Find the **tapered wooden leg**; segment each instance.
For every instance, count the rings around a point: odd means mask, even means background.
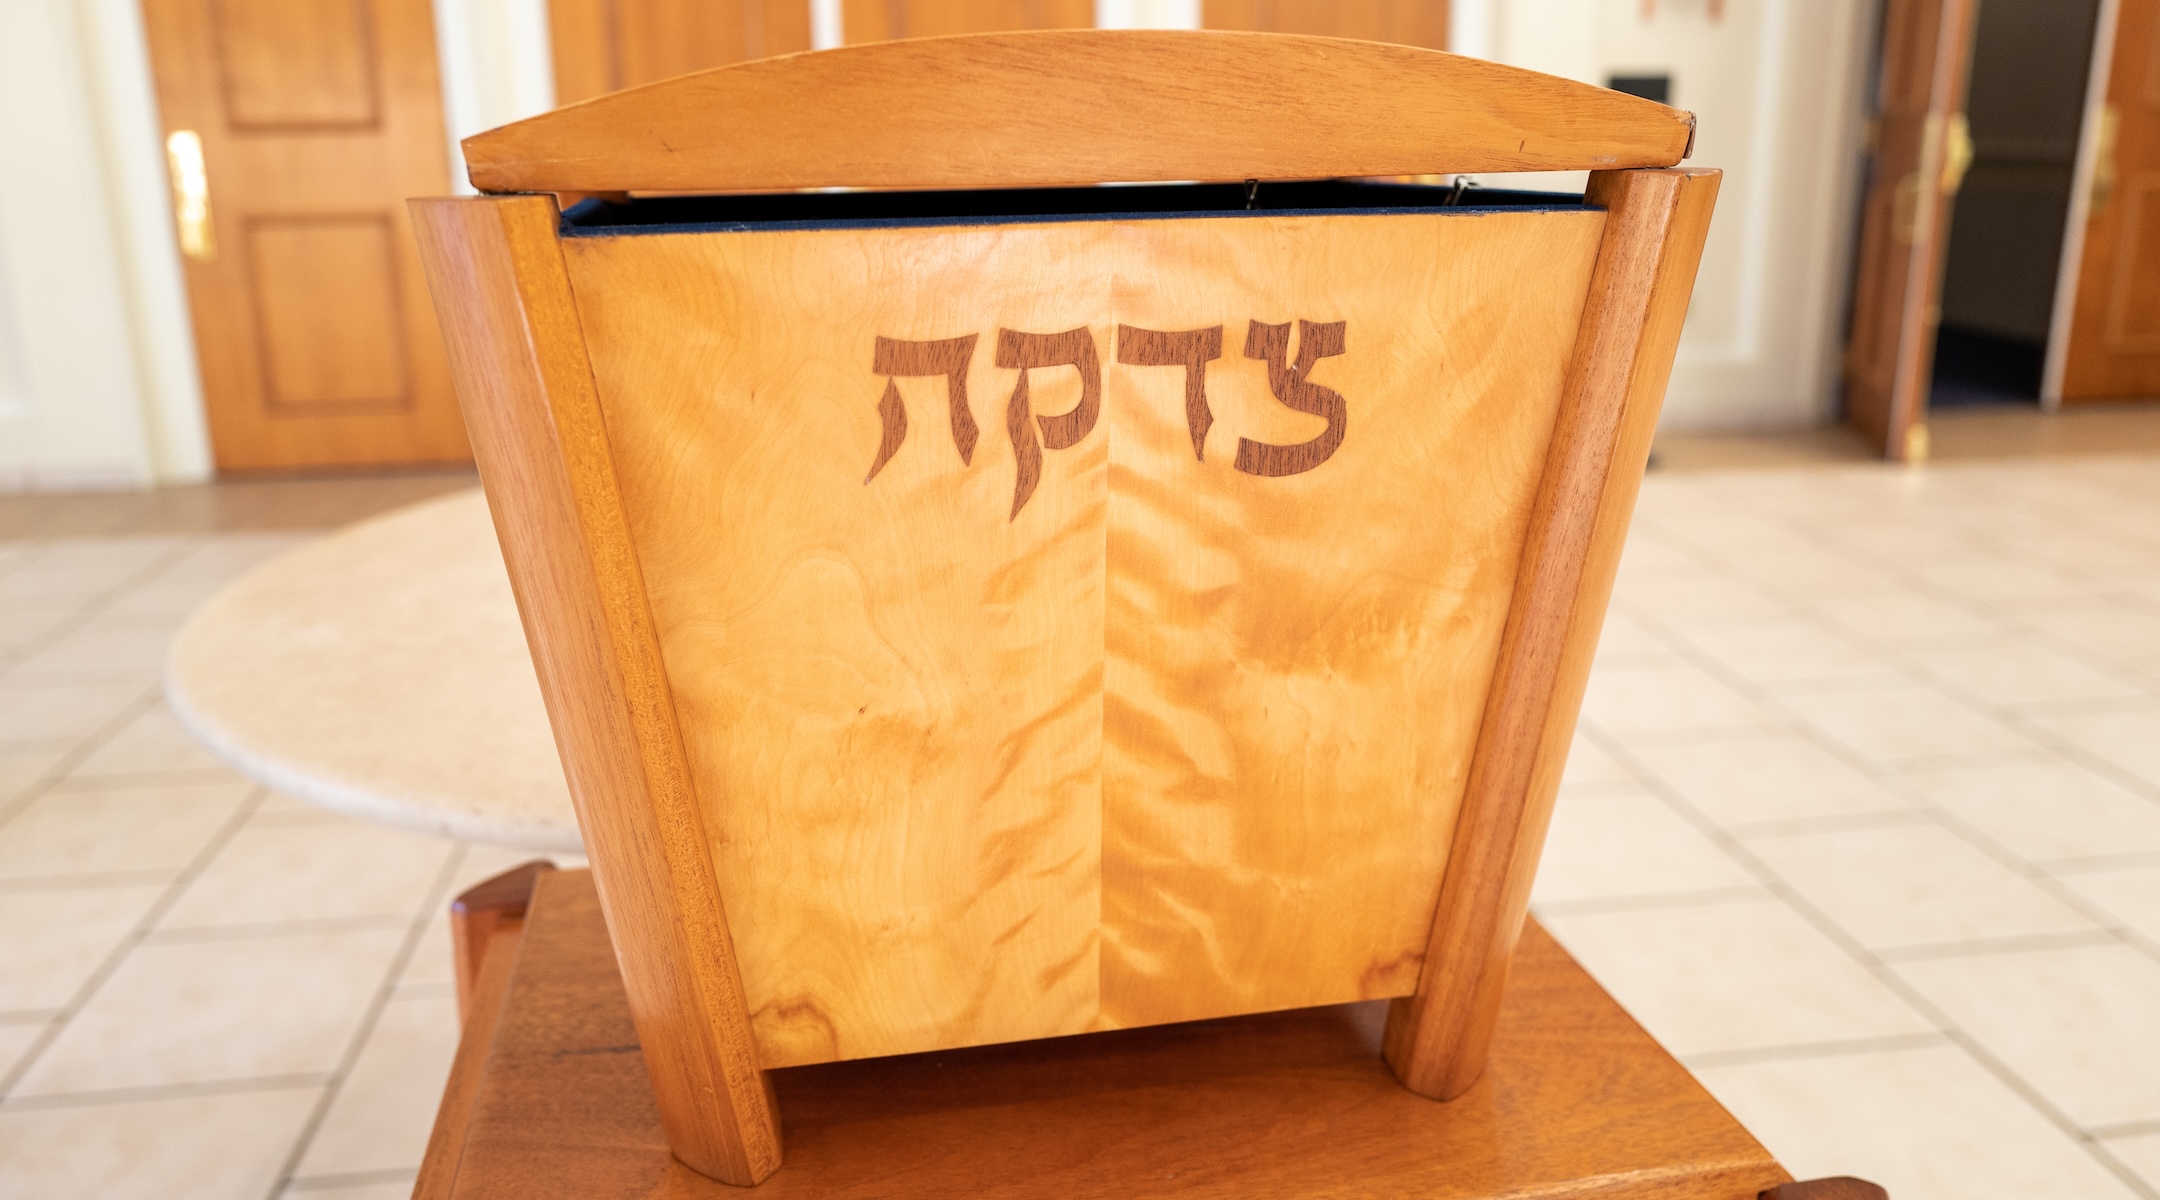
[[[480,473],[484,483],[625,984],[657,1107],[676,1158],[727,1184],[754,1185],[778,1168],[782,1154],[775,1102],[759,1060],[707,836],[692,785],[604,434],[598,399],[559,243],[559,213],[553,197],[530,195],[413,201],[410,209]]]
[[[1460,1095],[1481,1076],[1537,863],[1693,284],[1719,180],[1715,170],[1615,170],[1593,174],[1586,202],[1607,210],[1607,222],[1523,552],[1516,588],[1471,766],[1417,992],[1391,1006],[1383,1053],[1405,1087],[1442,1100]]]

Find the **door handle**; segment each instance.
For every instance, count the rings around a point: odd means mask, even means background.
[[[191,260],[207,263],[215,260],[217,252],[211,214],[206,167],[200,138],[193,130],[177,130],[166,139],[166,147],[172,188],[177,237],[183,255]]]
[[[1954,195],[1960,190],[1963,181],[1974,160],[1975,150],[1966,113],[1952,114],[1949,123],[1940,187],[1944,195]]]
[[[2117,181],[2117,148],[2120,120],[2119,110],[2115,104],[2107,103],[2101,113],[2096,143],[2096,153],[2089,197],[2088,220],[2097,220],[2103,216],[2110,205]]]

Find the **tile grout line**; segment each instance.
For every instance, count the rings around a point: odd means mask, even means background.
[[[1986,1048],[1976,1036],[1967,1031],[1830,918],[1789,885],[1739,841],[1688,802],[1608,734],[1594,729],[1591,735],[1605,751],[1648,776],[1656,793],[1700,831],[1759,878],[1767,889],[1934,1026],[1942,1034],[2145,1200],[2160,1200],[2160,1191],[2144,1181],[2034,1087]]]
[[[1558,919],[1623,912],[1662,911],[1756,901],[1767,897],[1758,885],[1698,889],[1669,892],[1615,894],[1555,901],[1532,900],[1533,912],[1542,920],[1548,917]]]
[[[1791,908],[1846,951],[1852,958],[1965,1049],[1967,1053],[2146,1200],[2160,1200],[2160,1192],[2127,1167],[1984,1045],[1903,980],[1892,968],[1791,887],[1739,840],[1685,799],[1616,737],[1589,721],[1589,736],[1714,842],[1742,864]],[[1775,716],[1787,716],[1787,727],[1879,782],[1890,781],[1901,800],[1910,794],[1906,782],[1868,758],[1850,753],[1843,743],[1796,714],[1777,698],[1677,635],[1662,617],[1630,607],[1629,611],[1688,662]],[[1723,568],[1709,564],[1723,577]]]
[[[130,724],[157,705],[162,699],[162,683],[152,685],[123,705],[117,713],[80,738],[49,767],[46,772],[26,785],[13,796],[0,802],[0,829],[4,827],[41,798],[58,790],[67,776]]]
[[[1908,809],[1934,823],[2113,935],[2116,941],[2160,962],[2143,940],[2126,937],[2122,922],[2047,874],[2035,872],[2031,864],[1943,808],[1896,769],[1859,752],[1783,704],[1781,697],[1728,666],[1721,658],[1693,645],[1660,616],[1636,610],[1632,619],[1647,626],[1673,649],[1673,653],[1752,703],[1786,719],[1788,733],[1796,733],[1876,782],[1907,805]],[[1861,637],[1858,644],[1876,654],[1886,649],[1907,679],[1925,686],[1975,716],[2027,738],[2044,749],[2057,749],[2047,742],[2006,724],[1993,706],[1972,704],[1973,694],[1953,682],[1938,685],[1922,664],[1916,664],[1892,647]],[[2147,788],[2140,786],[2136,791],[2150,800]],[[1631,756],[1630,760],[1643,769],[1649,768]],[[1617,736],[1599,729],[1607,737]]]
[[[440,907],[470,850],[470,844],[459,840],[445,859],[427,893],[427,899],[409,924],[403,942],[387,968],[371,1000],[333,1071],[277,1172],[264,1200],[276,1200],[292,1183],[298,1169],[353,1068],[371,1038],[387,1005],[393,1000],[397,985],[426,931],[426,923]]]
[[[11,1098],[0,1102],[0,1112],[44,1111],[57,1109],[90,1108],[118,1104],[323,1086],[329,1076],[321,1071],[295,1074],[244,1077],[183,1083],[119,1087]]]
[[[375,1185],[413,1184],[417,1181],[418,1168],[397,1168],[302,1177],[289,1182],[281,1196],[304,1195],[313,1191]]]
[[[202,945],[280,937],[369,932],[410,928],[411,918],[385,914],[353,917],[306,918],[253,922],[237,922],[155,929],[145,936],[143,944],[157,946]]]
[[[0,657],[0,680],[20,664],[90,623],[127,593],[158,578],[200,547],[201,535],[188,534],[177,537],[170,548],[116,584],[86,600],[71,618],[57,623],[37,639]],[[123,706],[121,713],[79,739],[43,774],[7,798],[0,798],[0,828],[49,791],[105,743],[163,698],[163,671],[161,666],[156,680],[146,686],[146,694]]]
[[[2115,929],[2102,925],[2092,929],[1994,937],[1982,937],[1943,942],[1903,944],[1872,949],[1871,953],[1887,965],[1930,962],[1953,958],[1981,958],[2053,950],[2098,948],[2116,945],[2120,940]]]
[[[0,677],[61,639],[79,630],[119,600],[123,593],[153,581],[176,565],[179,559],[193,553],[201,539],[199,534],[176,535],[172,546],[110,587],[86,598],[71,616],[48,628],[41,637],[0,655]]]
[[[257,786],[236,806],[233,815],[217,830],[138,921],[133,929],[119,941],[12,1068],[0,1076],[0,1104],[15,1099],[13,1091],[68,1025],[177,901],[180,896],[241,829],[266,793]]]
[[[1677,1057],[1691,1070],[1767,1062],[1780,1062],[1940,1047],[1957,1048],[1951,1038],[1940,1030],[1926,1033],[1795,1043],[1706,1052]]]
[[[2096,1138],[2109,1139],[2147,1136],[2160,1133],[2160,1119],[2148,1119],[2094,1127],[2093,1134]]]

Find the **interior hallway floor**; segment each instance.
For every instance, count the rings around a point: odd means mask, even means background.
[[[1904,1200],[2160,1197],[2160,453],[1947,463],[1909,471],[1786,448],[1772,468],[1705,469],[1763,454],[1672,442],[1645,486],[1537,889],[1535,908],[1561,941],[1798,1175],[1863,1174]],[[369,827],[264,793],[195,748],[159,702],[164,645],[188,612],[225,582],[321,528],[470,480],[438,475],[320,483],[240,484],[140,496],[0,498],[0,1196],[388,1199],[408,1194],[455,1039],[444,906],[455,890],[525,857]]]

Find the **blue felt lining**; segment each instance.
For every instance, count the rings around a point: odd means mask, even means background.
[[[994,191],[803,193],[769,195],[642,198],[619,204],[591,198],[566,209],[560,226],[563,237],[586,237],[1056,223],[1075,222],[1331,215],[1473,215],[1521,211],[1584,211],[1580,195],[1475,188],[1461,193],[1442,186],[1323,180],[1315,183],[1265,184],[1253,192],[1238,184],[1163,185]]]

